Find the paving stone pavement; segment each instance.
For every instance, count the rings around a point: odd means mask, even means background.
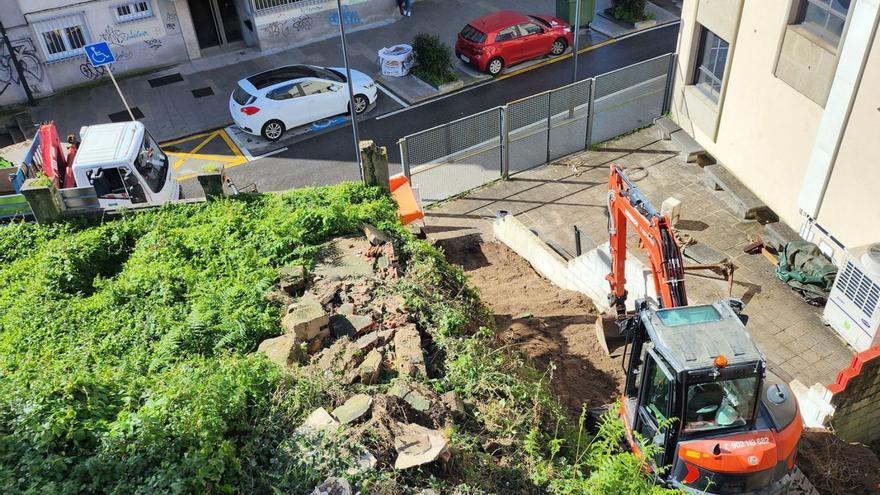
[[[755,221],[739,221],[724,205],[720,192],[710,191],[702,181],[702,170],[698,165],[684,163],[671,141],[658,141],[656,131],[649,128],[603,144],[600,148],[571,155],[556,162],[515,175],[510,180],[475,190],[460,198],[439,204],[428,210],[425,229],[429,237],[439,239],[478,233],[486,240],[492,239],[491,221],[499,210],[507,210],[555,246],[574,256],[574,225],[583,232],[582,249],[586,251],[608,240],[606,200],[608,172],[611,163],[620,163],[645,194],[658,207],[666,197],[673,196],[682,201],[681,219],[676,229],[703,244],[727,255],[736,266],[733,294],[747,303],[748,328],[768,360],[770,368],[788,382],[795,379],[808,386],[818,383],[827,385],[835,381],[838,372],[849,364],[854,352],[821,320],[822,310],[806,304],[774,275],[775,266],[761,255],[747,255],[741,248],[763,232],[763,226]],[[687,278],[690,303],[706,303],[727,296],[727,281],[712,272],[689,272]],[[637,237],[630,232],[628,243],[631,251],[646,262],[646,258],[637,245]]]

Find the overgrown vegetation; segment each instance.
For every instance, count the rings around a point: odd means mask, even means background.
[[[636,22],[653,19],[653,14],[646,14],[647,0],[612,0],[610,9],[613,17],[616,19],[633,24]]]
[[[427,384],[438,393],[454,391],[471,407],[467,420],[448,432],[454,450],[447,469],[376,470],[351,476],[363,493],[411,493],[416,488],[434,487],[444,493],[663,494],[635,456],[616,453],[623,426],[609,418],[595,440],[569,421],[547,389],[548,376],[539,374],[513,349],[501,345],[492,332],[492,319],[461,271],[449,265],[437,249],[421,242],[397,225],[393,201],[375,188],[346,184],[274,195],[246,195],[195,205],[171,206],[98,224],[82,222],[42,226],[17,222],[0,228],[0,490],[4,493],[262,493],[307,494],[328,475],[343,475],[354,464],[355,447],[331,438],[317,448],[293,432],[305,416],[340,393],[339,385],[302,367],[286,372],[253,351],[261,340],[281,333],[278,310],[263,298],[283,265],[312,262],[320,243],[338,235],[355,233],[361,222],[371,222],[400,239],[407,273],[389,289],[404,296],[420,327],[430,330],[434,371]],[[376,391],[388,385],[360,386]]]
[[[412,71],[414,75],[434,86],[438,87],[443,84],[455,81],[458,77],[452,65],[452,52],[449,46],[442,42],[438,36],[422,33],[414,37],[413,44],[413,50],[417,64]]]

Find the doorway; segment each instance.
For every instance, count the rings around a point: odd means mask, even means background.
[[[190,10],[200,49],[222,46],[241,41],[243,37],[241,24],[235,0],[188,0]]]

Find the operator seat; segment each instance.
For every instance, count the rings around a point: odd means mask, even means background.
[[[724,399],[724,391],[720,384],[716,383],[705,383],[696,385],[689,387],[686,407],[685,418],[687,423],[713,421]]]

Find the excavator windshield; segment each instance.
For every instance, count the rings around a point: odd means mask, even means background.
[[[739,378],[692,384],[687,387],[684,429],[686,433],[690,433],[736,427],[751,424],[754,418],[758,383],[758,376],[747,376]]]

